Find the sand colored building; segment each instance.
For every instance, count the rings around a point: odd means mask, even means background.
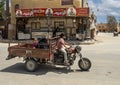
[[[53,36],[53,32],[56,28],[57,30],[57,34],[61,33],[62,32],[66,34],[68,38],[75,37],[76,33],[80,33],[78,34],[84,33],[84,32],[87,28],[86,29],[87,23],[88,22],[86,22],[89,15],[89,8],[87,4],[86,0],[11,0],[11,25],[9,25],[8,34],[8,38],[21,39],[31,39],[35,37],[38,37],[45,36],[49,33],[51,38]],[[12,35],[11,33],[12,31]]]
[[[107,25],[107,23],[99,23],[101,24],[97,24],[97,30],[100,32],[110,32],[110,30]]]

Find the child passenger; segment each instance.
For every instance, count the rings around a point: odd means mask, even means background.
[[[33,48],[37,48],[38,46],[38,39],[36,38],[34,38],[33,44]]]

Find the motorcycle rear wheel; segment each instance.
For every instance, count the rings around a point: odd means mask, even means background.
[[[78,63],[79,68],[84,71],[88,71],[91,67],[91,61],[87,58],[83,58],[79,60]]]
[[[37,68],[37,62],[31,59],[27,60],[26,59],[25,66],[27,70],[27,71],[32,72],[34,72]]]

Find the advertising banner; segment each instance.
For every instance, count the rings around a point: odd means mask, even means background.
[[[66,16],[67,12],[66,14],[66,8],[53,8],[53,16]]]
[[[68,8],[40,8],[26,9],[20,9],[16,10],[16,17],[27,17],[42,16],[51,16],[56,17],[71,16],[77,16],[75,17],[79,16],[77,17],[81,16],[80,17],[84,16],[82,17],[89,16],[89,8],[78,8],[70,7]]]
[[[89,16],[89,8],[76,8],[77,13],[76,16]]]
[[[33,10],[34,16],[45,16],[45,13],[47,8],[34,8]]]
[[[72,7],[71,7],[67,9],[67,16],[76,16],[76,9]]]
[[[33,16],[33,10],[31,9],[19,9],[17,10],[16,11],[16,17],[22,17]]]

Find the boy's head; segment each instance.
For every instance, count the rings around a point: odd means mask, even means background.
[[[59,38],[63,38],[65,36],[62,32],[59,36],[61,37]]]

